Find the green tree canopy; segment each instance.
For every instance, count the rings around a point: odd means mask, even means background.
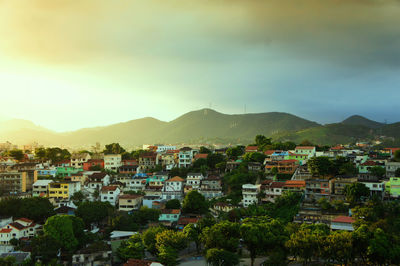
[[[144,245],[149,252],[154,255],[157,255],[158,251],[156,247],[156,238],[157,234],[167,230],[165,227],[157,226],[159,227],[151,227],[146,230],[143,234],[142,236]]]
[[[231,252],[236,252],[239,244],[239,240],[241,236],[240,233],[240,226],[238,223],[234,223],[227,221],[223,221],[216,224],[211,227],[204,229],[201,236],[202,241],[207,249],[214,248],[222,249],[227,250]]]
[[[55,240],[63,251],[72,252],[76,250],[79,246],[82,239],[84,235],[84,225],[82,220],[78,218],[73,216],[63,215],[55,215],[48,219],[43,227],[44,233]]]
[[[125,152],[126,150],[122,147],[121,147],[119,143],[110,143],[112,144],[105,145],[104,154],[121,154]]]
[[[87,228],[91,228],[90,227],[92,223],[99,225],[102,222],[113,213],[114,209],[108,202],[103,202],[96,201],[92,202],[84,202],[80,204],[75,212],[75,216],[82,218]]]
[[[206,255],[206,260],[208,265],[215,266],[231,266],[238,265],[240,261],[239,262],[239,257],[236,253],[224,250],[225,249],[212,248],[207,250]]]
[[[308,168],[312,175],[315,176],[326,176],[332,173],[333,164],[330,158],[322,156],[318,157],[314,157],[310,158],[307,162]]]
[[[181,208],[181,204],[179,200],[177,199],[171,199],[166,202],[165,208],[168,209],[179,209]]]
[[[185,213],[205,214],[208,210],[208,204],[204,196],[197,191],[195,190],[191,190],[185,197],[183,201],[182,207],[182,211]]]
[[[140,234],[135,234],[132,236],[127,240],[122,242],[120,246],[117,250],[117,255],[121,260],[126,261],[131,258],[136,259],[143,259],[145,254],[145,246],[144,246],[142,238]]]
[[[350,185],[346,186],[345,191],[347,200],[351,203],[354,204],[361,202],[362,198],[366,198],[369,197],[370,193],[370,191],[368,187],[367,188],[365,184],[362,183],[356,182]]]

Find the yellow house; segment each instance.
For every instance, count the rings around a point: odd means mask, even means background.
[[[57,182],[49,183],[49,198],[62,199],[69,199],[75,192],[79,191],[81,187],[81,182],[63,181],[61,182]]]

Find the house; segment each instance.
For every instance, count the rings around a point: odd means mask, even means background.
[[[188,173],[187,176],[186,180],[186,184],[187,186],[191,186],[194,189],[198,189],[200,187],[201,181],[204,177],[203,174],[199,173]]]
[[[111,246],[104,242],[100,241],[89,245],[89,246],[83,248],[72,255],[72,265],[77,266],[97,265],[108,266],[112,266],[112,253]]]
[[[304,192],[306,185],[306,184],[305,180],[288,180],[284,182],[284,186],[282,188],[283,192],[287,192],[288,191],[297,193],[301,193]]]
[[[110,184],[110,176],[108,174],[100,172],[98,172],[91,174],[88,178],[89,183],[92,182],[98,182],[102,183],[102,185],[106,186]]]
[[[386,165],[386,176],[390,178],[391,177],[396,177],[396,173],[395,175],[396,170],[400,168],[400,162],[387,162]]]
[[[121,192],[119,187],[117,186],[103,186],[100,191],[100,200],[103,202],[108,202],[113,206],[115,206],[118,200],[118,197],[120,193]]]
[[[80,182],[65,181],[61,181],[59,182],[52,182],[48,184],[49,198],[53,199],[57,201],[62,200],[69,200],[72,195],[76,192],[80,191],[81,190],[81,186]]]
[[[228,161],[226,164],[226,172],[231,172],[239,167],[241,163],[240,161]]]
[[[347,178],[335,177],[332,181],[332,191],[334,195],[335,199],[344,200],[345,198],[346,192],[345,190],[347,186],[349,186],[355,182],[357,182],[357,178]]]
[[[360,174],[365,174],[370,173],[371,168],[378,166],[379,167],[385,167],[385,163],[378,162],[378,161],[369,160],[359,165],[358,168]]]
[[[275,151],[274,153],[270,155],[271,161],[279,161],[288,159],[289,155],[289,152],[287,151]]]
[[[171,151],[176,150],[176,146],[159,145],[158,145],[156,145],[156,152],[159,153],[164,153],[168,151]]]
[[[307,160],[309,155],[307,154],[298,154],[290,152],[289,153],[288,160],[295,160],[299,162],[299,164],[304,164],[306,160]]]
[[[170,224],[178,222],[181,213],[180,209],[162,209],[159,216],[159,221],[161,222],[165,222]]]
[[[197,150],[195,150],[189,147],[184,147],[180,149],[179,152],[178,159],[179,157],[178,166],[180,168],[186,168],[191,166],[195,155],[197,154]]]
[[[245,185],[242,185],[242,194],[243,198],[242,203],[244,207],[247,207],[253,204],[257,204],[258,202],[258,195],[260,191],[260,185],[247,184],[243,184]]]
[[[341,230],[350,231],[354,231],[354,229],[353,225],[355,221],[352,217],[346,216],[338,216],[332,220],[330,226],[331,230]]]
[[[247,146],[245,149],[245,153],[258,152],[258,146]]]
[[[264,197],[261,200],[264,202],[275,202],[275,199],[283,194],[283,187],[285,186],[285,182],[277,182],[270,180],[266,180],[262,182],[260,189],[260,191],[264,193]]]
[[[139,165],[141,170],[144,171],[155,168],[155,167],[158,163],[157,154],[156,152],[146,152],[139,155]]]
[[[129,212],[133,210],[139,210],[142,205],[143,197],[142,195],[134,194],[123,194],[125,195],[120,195],[118,201],[119,210]]]
[[[13,222],[6,225],[0,229],[0,245],[9,245],[11,239],[31,238],[35,236],[37,231],[41,226],[35,223],[31,220],[26,218],[21,218],[19,219],[13,221]]]
[[[227,213],[231,211],[236,208],[234,205],[228,203],[222,202],[218,202],[216,203],[215,203],[212,209],[213,213],[216,214],[217,214],[221,212]]]
[[[399,198],[400,196],[400,178],[398,177],[391,177],[385,184],[385,189],[389,196],[395,198]]]
[[[104,155],[104,167],[105,169],[110,171],[117,172],[120,166],[121,168],[122,164],[122,159],[121,154],[106,154],[108,155]]]
[[[100,169],[104,169],[104,160],[102,159],[89,159],[88,161],[83,163],[83,170],[86,171],[91,171],[93,167],[99,167]]]
[[[178,152],[179,154],[179,151],[176,153],[173,153],[173,151],[169,151],[165,153],[161,155],[160,155],[159,159],[163,168],[163,169],[167,170],[171,170],[172,168],[176,167],[177,155]]]
[[[37,170],[37,175],[43,177],[55,177],[57,173],[57,169],[55,168],[47,168],[43,169],[37,169],[36,172]]]
[[[282,160],[277,162],[277,169],[279,173],[286,174],[293,174],[297,168],[299,164],[299,161],[292,159],[294,160]]]
[[[382,181],[370,181],[364,180],[366,181],[359,180],[359,183],[361,183],[365,185],[370,191],[370,196],[376,196],[382,199],[383,199],[385,192],[385,183]]]
[[[206,159],[208,158],[208,154],[206,153],[199,153],[195,155],[194,158],[195,161],[199,159]]]
[[[129,259],[125,264],[124,262],[124,266],[162,266],[164,265],[158,262],[146,260],[134,259]]]
[[[262,164],[258,162],[249,162],[248,165],[248,170],[251,172],[257,172],[262,170]]]
[[[84,170],[82,168],[66,167],[57,167],[57,171],[56,176],[59,177],[69,177],[82,171]]]
[[[32,196],[35,197],[40,197],[38,196],[44,197],[48,197],[49,194],[48,185],[54,181],[52,180],[38,180],[33,184],[32,191]]]
[[[181,216],[178,221],[177,224],[178,231],[179,230],[183,230],[186,225],[191,224],[197,224],[201,217],[200,216],[192,217],[183,217]]]
[[[120,174],[133,175],[137,173],[137,171],[138,165],[123,165],[121,166],[120,166],[118,171],[119,173]]]
[[[306,182],[305,198],[308,199],[313,199],[317,200],[323,197],[329,199],[331,195],[332,191],[332,188],[331,181],[327,179],[307,179]]]
[[[58,215],[75,215],[76,208],[70,207],[71,206],[67,206],[63,205],[65,206],[61,206],[54,209],[54,210],[57,214]]]
[[[183,187],[184,179],[178,176],[177,176],[165,181],[165,184],[162,191],[162,199],[166,200],[175,199],[181,199],[183,196]]]
[[[31,191],[32,189],[33,184],[37,181],[37,171],[7,171],[5,172],[0,172],[0,187],[4,193],[9,193],[13,194],[27,192],[27,191]]]
[[[73,153],[71,156],[71,166],[74,168],[83,168],[83,164],[88,161],[91,157],[89,153]]]
[[[299,154],[304,154],[308,155],[309,158],[315,156],[316,154],[316,147],[312,146],[297,146],[294,153]]]

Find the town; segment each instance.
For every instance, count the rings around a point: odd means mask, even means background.
[[[230,265],[295,265],[301,263],[308,265],[369,265],[396,264],[400,259],[400,201],[400,148],[376,147],[373,143],[359,142],[350,145],[318,146],[305,140],[301,143],[275,141],[258,134],[250,145],[232,145],[224,147],[209,145],[145,145],[140,149],[126,151],[118,142],[102,146],[98,143],[91,150],[73,151],[56,147],[44,147],[37,144],[19,147],[9,142],[0,144],[0,265]]]

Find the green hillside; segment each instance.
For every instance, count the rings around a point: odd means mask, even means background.
[[[383,126],[384,124],[374,121],[358,115],[354,115],[350,117],[341,122],[344,124],[349,125],[357,125],[364,126],[370,128],[379,128]]]

